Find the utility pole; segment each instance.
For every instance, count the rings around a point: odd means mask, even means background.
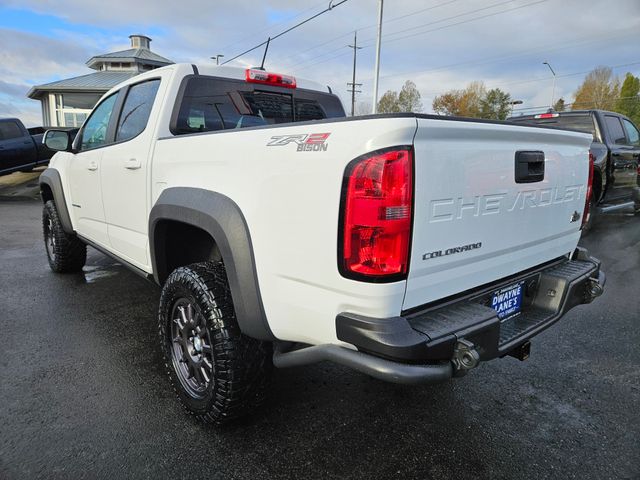
[[[375,64],[373,101],[372,112],[373,114],[377,113],[378,88],[380,61],[381,38],[382,30],[383,4],[383,0],[379,0],[378,23],[378,27],[376,47],[376,59]]]
[[[346,91],[351,92],[351,116],[354,117],[355,107],[355,93],[361,93],[361,91],[355,88],[363,85],[360,83],[356,83],[356,66],[357,50],[364,48],[362,47],[357,47],[357,30],[354,33],[354,41],[353,45],[348,45],[348,47],[353,49],[353,73],[352,82],[346,84],[351,86],[351,89]]]
[[[555,71],[554,71],[549,63],[545,61],[545,62],[542,63],[548,66],[548,67],[551,71],[553,75],[553,80],[552,93],[551,100],[550,109],[553,109],[555,92],[556,80],[556,76]]]

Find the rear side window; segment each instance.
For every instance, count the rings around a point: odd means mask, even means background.
[[[0,140],[8,140],[22,137],[23,133],[21,129],[16,122],[10,121],[6,122],[0,122]]]
[[[611,115],[606,115],[605,118],[610,137],[615,144],[626,144],[627,142],[623,128],[619,118]]]
[[[134,85],[129,89],[120,116],[116,133],[116,141],[125,141],[134,138],[145,130],[160,82],[160,79],[149,81]]]
[[[633,145],[640,145],[640,134],[638,130],[633,123],[625,119],[623,119],[624,126],[627,133],[629,139],[629,143]]]
[[[344,111],[339,100],[334,95],[297,89],[289,89],[260,85],[249,84],[243,81],[201,76],[187,77],[184,92],[178,101],[170,129],[175,135],[200,132],[242,128],[338,117],[344,116]]]

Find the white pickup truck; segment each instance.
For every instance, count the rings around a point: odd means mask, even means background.
[[[89,244],[163,287],[158,314],[160,341],[171,383],[188,411],[206,421],[221,423],[252,411],[263,400],[272,366],[287,367],[329,360],[393,383],[432,383],[462,375],[487,360],[508,355],[526,359],[531,338],[561,318],[570,309],[601,295],[604,279],[599,262],[577,246],[588,203],[590,135],[558,129],[407,113],[346,118],[341,103],[328,87],[289,76],[251,69],[176,64],[136,76],[105,94],[74,139],[64,130],[49,130],[44,142],[58,152],[40,178],[45,245],[50,265],[54,272],[81,271]]]

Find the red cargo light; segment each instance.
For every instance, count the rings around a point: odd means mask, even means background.
[[[339,240],[339,269],[342,275],[348,278],[378,282],[393,281],[407,278],[412,217],[413,177],[413,156],[411,147],[395,147],[376,151],[353,160],[346,168],[343,183]]]
[[[587,188],[586,193],[585,205],[582,219],[581,230],[588,222],[589,218],[591,214],[590,209],[590,204],[593,191],[594,164],[594,158],[593,154],[589,151],[589,171]]]
[[[538,114],[533,117],[536,119],[541,119],[554,118],[559,117],[559,114],[557,113],[545,113],[543,114]]]
[[[296,79],[292,76],[273,73],[255,69],[246,69],[246,81],[250,83],[266,84],[288,88],[296,88]]]

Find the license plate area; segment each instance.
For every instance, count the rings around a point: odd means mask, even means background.
[[[499,319],[503,320],[519,314],[523,305],[523,298],[525,290],[525,281],[523,280],[504,287],[494,292],[491,296],[489,306],[495,310]]]

